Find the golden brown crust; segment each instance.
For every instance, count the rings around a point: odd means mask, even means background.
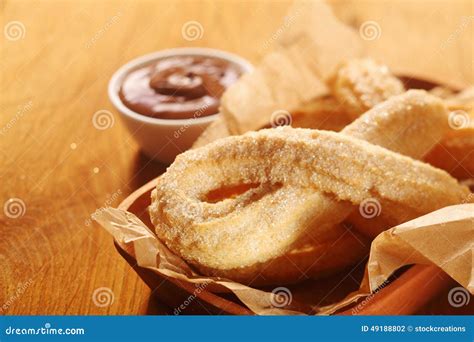
[[[413,158],[419,159],[439,141],[449,131],[447,113],[445,106],[438,98],[429,95],[424,91],[411,90],[402,95],[393,98],[375,107],[353,123],[345,128],[342,133],[361,139]],[[390,203],[383,203],[384,210],[376,217],[364,218],[359,211],[354,209],[348,220],[352,223],[366,236],[372,238],[384,230],[396,224],[398,220],[390,217],[390,213],[396,211],[396,207],[390,207]],[[314,250],[311,249],[311,243],[306,242],[307,246],[305,252],[299,251],[298,258],[293,265],[286,265],[280,269],[285,269],[289,279],[291,279],[291,273],[297,273],[298,269],[304,269],[305,261],[315,260],[314,256],[320,247],[317,243]],[[312,277],[319,276],[323,270],[315,267],[304,273]],[[363,254],[364,250],[360,244],[354,244],[351,248],[351,253]],[[344,266],[341,262],[337,265],[337,258],[333,258],[332,270],[336,271]],[[356,259],[352,259],[348,256],[345,260],[345,266],[349,265]],[[330,255],[339,253],[338,246],[334,246]],[[322,104],[318,108],[325,108]],[[328,100],[325,104],[331,104]],[[280,278],[284,276],[280,272]]]
[[[341,221],[351,212],[350,203],[357,205],[366,198],[377,198],[395,203],[402,209],[398,214],[400,220],[411,218],[450,204],[457,203],[468,194],[468,190],[442,171],[366,142],[335,133],[287,128],[248,133],[242,136],[225,138],[199,149],[183,153],[159,180],[150,211],[157,234],[170,249],[192,264],[201,265],[216,272],[239,268],[248,268],[247,280],[254,278],[261,270],[258,266],[287,252],[316,216],[323,230]],[[224,185],[240,183],[262,184],[259,188],[253,189],[234,199],[213,203],[202,202],[201,198],[209,191]],[[332,194],[329,198],[319,193]]]
[[[401,95],[395,96],[368,111],[358,119],[343,129],[341,133],[381,146],[404,155],[419,159],[428,153],[431,148],[444,137],[450,129],[447,108],[440,99],[427,93],[423,90],[410,90]]]
[[[275,284],[286,284],[299,282],[306,279],[323,277],[334,273],[350,266],[367,256],[370,246],[370,241],[352,228],[342,224],[333,226],[325,235],[316,240],[315,238],[301,239],[291,247],[290,251],[281,256],[260,264],[226,270],[217,270],[200,265],[196,266],[203,274],[212,275],[231,279],[235,281],[255,286],[261,286]],[[255,275],[251,280],[249,274]],[[261,270],[256,274],[255,269]]]

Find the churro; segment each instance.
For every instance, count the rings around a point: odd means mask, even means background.
[[[377,63],[371,59],[352,59],[341,65],[329,82],[331,88],[331,92],[343,107],[348,114],[354,119],[373,107],[377,104],[389,99],[391,96],[398,95],[404,92],[404,87],[401,81],[391,73],[388,67]]]
[[[247,133],[241,136],[229,137],[180,155],[164,175],[159,178],[150,209],[150,214],[158,236],[172,250],[206,274],[220,275],[250,283],[274,259],[288,253],[316,221],[321,235],[344,220],[366,198],[376,198],[383,207],[396,208],[390,216],[400,222],[448,205],[461,202],[470,192],[443,171],[373,144],[338,133],[303,129],[279,128]],[[238,184],[253,185],[249,190],[235,197],[212,203],[206,202],[206,195],[215,189]],[[429,103],[416,96],[421,108],[430,109]]]

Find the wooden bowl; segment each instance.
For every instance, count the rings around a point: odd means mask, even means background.
[[[351,315],[355,313],[359,315],[403,315],[414,314],[453,284],[453,280],[437,267],[433,266],[427,266],[415,265],[408,269],[375,294],[358,310],[354,311],[350,309],[336,314]],[[139,267],[136,263],[133,247],[125,250],[115,243],[117,250],[152,290],[159,289],[154,293],[159,299],[173,309],[178,307],[186,301],[191,303],[179,314],[215,314],[252,315],[253,313],[238,300],[235,296],[227,294],[218,294],[210,292],[204,289],[197,294],[193,285],[171,278],[157,274],[150,270]],[[143,186],[131,194],[118,207],[133,213],[152,229],[148,214],[147,208],[150,204],[150,194],[157,181],[153,180]],[[401,77],[407,88],[430,89],[438,85],[438,83],[419,78]],[[462,89],[458,86],[450,85],[451,89],[457,91]],[[187,300],[190,295],[197,297],[191,301]]]

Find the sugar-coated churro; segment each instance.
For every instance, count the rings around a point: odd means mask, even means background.
[[[395,204],[398,209],[393,215],[400,220],[405,220],[462,200],[469,193],[468,189],[460,185],[445,172],[375,145],[337,133],[301,129],[284,128],[253,132],[240,136],[225,138],[202,148],[183,153],[160,179],[154,192],[150,213],[158,235],[170,249],[206,273],[229,276],[229,271],[234,270],[239,281],[250,281],[262,271],[262,266],[289,251],[317,216],[321,231],[328,229],[344,219],[352,210],[353,205],[359,205],[365,198],[378,198],[381,202]],[[205,202],[205,194],[220,187],[237,184],[254,184],[258,185],[238,196],[213,203]]]
[[[341,65],[330,81],[331,92],[346,110],[353,119],[357,117],[377,104],[389,99],[391,96],[398,95],[404,92],[404,87],[401,81],[391,73],[388,67],[377,63],[371,59],[352,59]]]

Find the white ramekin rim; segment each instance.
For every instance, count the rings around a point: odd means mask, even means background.
[[[214,114],[197,118],[183,119],[162,119],[150,117],[136,112],[127,107],[120,98],[119,91],[125,77],[132,71],[149,64],[154,61],[171,56],[182,56],[184,55],[216,57],[230,61],[240,66],[245,73],[249,72],[253,70],[253,65],[245,59],[235,54],[216,49],[208,48],[173,48],[159,51],[144,55],[130,61],[118,69],[111,78],[108,84],[108,95],[110,100],[120,113],[130,118],[144,123],[168,126],[202,124],[209,123],[213,121],[219,113]]]

